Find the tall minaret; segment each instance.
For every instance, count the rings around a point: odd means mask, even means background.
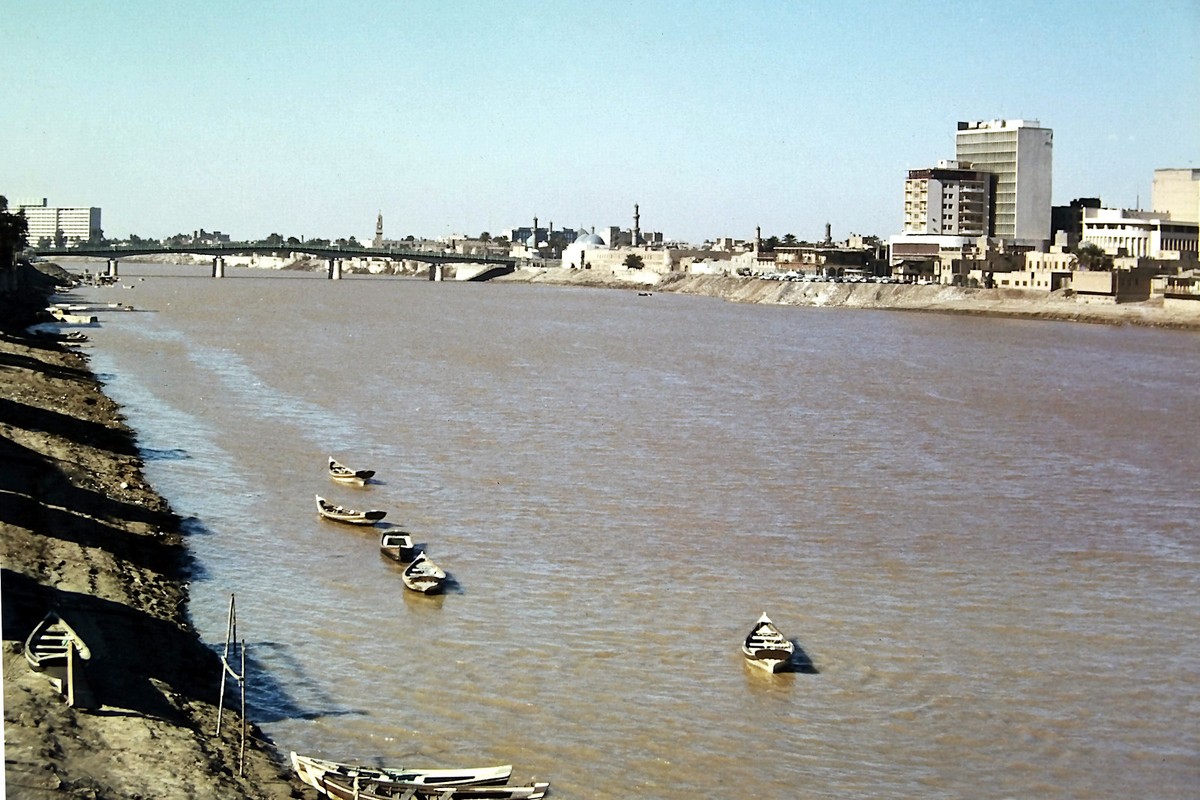
[[[637,247],[640,243],[640,216],[638,204],[635,204],[634,223],[632,234],[632,245]]]
[[[761,226],[756,226],[756,232],[754,249],[756,253],[757,252],[761,251],[762,246],[761,231]]]
[[[535,249],[538,244],[538,218],[534,215],[533,222],[533,226],[532,237],[534,244]]]
[[[377,249],[382,248],[383,244],[383,219],[381,211],[380,211],[377,218],[376,230],[373,242],[373,247]]]

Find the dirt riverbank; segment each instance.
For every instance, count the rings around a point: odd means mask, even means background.
[[[0,535],[4,544],[0,588],[3,622],[4,782],[8,797],[153,798],[284,798],[305,796],[278,756],[253,727],[243,775],[238,776],[240,720],[227,711],[220,738],[214,736],[221,663],[190,626],[186,616],[187,555],[177,516],[144,479],[133,435],[88,368],[86,353],[73,352],[54,340],[22,333],[34,308],[45,306],[45,295],[30,291],[0,299]],[[84,671],[93,693],[91,709],[68,707],[45,673],[32,672],[23,655],[24,640],[39,620],[53,608],[70,621],[92,651]]]
[[[1193,311],[1164,309],[1161,299],[1121,304],[1087,304],[1061,292],[1051,293],[1017,289],[973,289],[932,285],[772,281],[738,276],[673,274],[663,276],[647,271],[617,271],[552,269],[521,269],[496,281],[538,283],[619,288],[642,291],[671,292],[710,296],[737,302],[834,308],[879,309],[1012,317],[1019,318],[1200,330],[1200,307]]]

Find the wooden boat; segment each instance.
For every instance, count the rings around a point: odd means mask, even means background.
[[[418,554],[410,535],[402,533],[384,532],[380,538],[380,550],[382,554],[399,562],[406,563],[412,562]]]
[[[76,632],[56,612],[51,612],[37,624],[25,641],[24,654],[31,668],[40,672],[52,667],[66,666],[69,658],[72,646],[80,659],[87,660],[91,657],[90,650]]]
[[[419,593],[433,594],[443,590],[446,573],[431,560],[425,553],[417,553],[414,559],[402,573],[402,580],[408,588]]]
[[[386,511],[378,510],[362,510],[352,509],[331,503],[317,494],[316,499],[318,513],[324,518],[348,524],[363,525],[372,525],[386,516]]]
[[[796,646],[783,635],[764,612],[742,645],[743,654],[749,663],[773,673],[778,672],[790,665]]]
[[[318,790],[334,800],[537,800],[544,797],[549,787],[549,782],[535,782],[525,785],[463,785],[455,786],[383,781],[361,778],[350,778],[327,773],[318,778]]]
[[[355,470],[345,466],[330,456],[328,462],[328,469],[331,479],[342,483],[363,485],[375,475],[375,470]]]
[[[320,790],[319,778],[326,775],[352,781],[356,778],[369,780],[424,785],[432,787],[478,785],[501,785],[506,783],[511,775],[512,765],[456,769],[434,768],[436,769],[374,767],[341,763],[305,756],[292,752],[290,758],[298,777],[307,784]]]

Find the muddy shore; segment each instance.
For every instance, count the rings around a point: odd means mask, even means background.
[[[1194,311],[1165,309],[1161,299],[1117,304],[1088,304],[1064,292],[1051,293],[1018,289],[974,289],[933,285],[904,285],[892,284],[774,281],[727,275],[658,274],[648,271],[618,271],[552,269],[522,269],[494,281],[620,288],[642,291],[684,293],[720,298],[736,302],[817,307],[909,311],[1157,327],[1200,331],[1200,302]]]
[[[23,333],[34,310],[46,306],[44,291],[32,289],[0,299],[0,536],[4,545],[0,589],[3,623],[4,787],[7,797],[152,798],[284,798],[308,796],[272,747],[253,726],[242,772],[239,776],[240,718],[226,710],[220,737],[215,736],[221,664],[190,626],[186,615],[188,559],[177,516],[145,480],[134,436],[89,369],[86,354],[55,340]],[[90,647],[92,657],[83,665],[91,696],[81,701],[90,708],[69,707],[45,673],[32,672],[23,655],[25,637],[51,609],[61,612]]]

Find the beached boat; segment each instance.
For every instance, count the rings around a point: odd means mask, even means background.
[[[764,612],[742,645],[742,651],[748,663],[771,672],[778,672],[790,665],[796,646],[783,635]]]
[[[372,525],[386,516],[386,511],[378,510],[360,510],[348,508],[334,504],[317,495],[316,502],[318,513],[324,518],[348,524],[363,525]]]
[[[457,786],[418,784],[343,777],[327,773],[318,778],[319,790],[334,800],[537,800],[545,796],[549,786],[549,782],[534,782],[524,785],[465,785]]]
[[[446,577],[446,573],[423,552],[416,554],[414,559],[402,573],[402,579],[406,587],[414,591],[425,594],[435,594],[443,589]]]
[[[363,485],[375,475],[375,470],[354,470],[342,464],[330,456],[328,462],[328,469],[331,479],[342,483]]]
[[[406,563],[412,562],[418,553],[410,535],[402,533],[384,532],[380,538],[380,550],[382,554],[399,562]]]
[[[290,756],[292,764],[299,778],[307,784],[320,790],[319,778],[328,775],[351,781],[357,778],[361,780],[385,781],[394,783],[415,784],[437,787],[476,785],[504,785],[511,775],[512,765],[455,769],[437,768],[430,769],[395,767],[373,767],[335,762],[301,755],[292,752]]]
[[[37,624],[25,641],[24,654],[31,668],[40,672],[52,667],[63,666],[67,664],[72,646],[81,659],[88,660],[91,656],[89,648],[72,628],[56,612],[51,612]]]

